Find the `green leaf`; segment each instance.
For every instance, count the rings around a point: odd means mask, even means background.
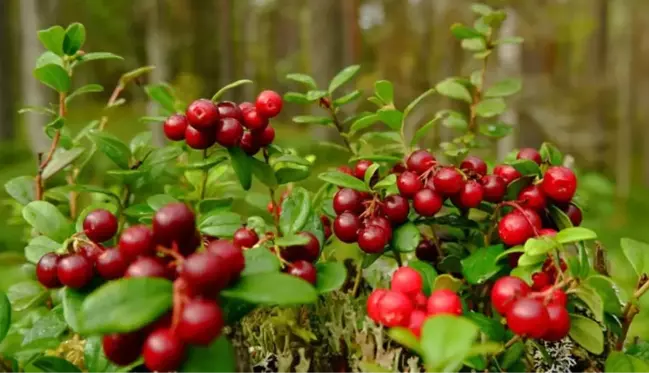
[[[370,115],[363,116],[359,118],[351,125],[350,129],[350,133],[354,133],[363,129],[367,128],[376,123],[380,121],[379,115],[377,114],[368,114]]]
[[[35,189],[34,178],[30,176],[19,176],[8,181],[4,186],[5,190],[9,196],[13,198],[22,205],[25,205],[36,199],[35,198]]]
[[[464,114],[454,111],[449,111],[444,113],[444,115],[448,115],[442,120],[442,124],[446,127],[460,131],[466,131],[468,127],[468,122],[466,117]]]
[[[585,349],[594,354],[598,355],[602,353],[604,349],[604,337],[603,332],[599,324],[592,320],[581,315],[571,314],[571,327],[568,335],[577,343]]]
[[[246,84],[251,84],[254,82],[253,81],[246,79],[241,79],[243,80],[238,80],[229,84],[228,84],[223,87],[213,95],[211,100],[214,101],[218,101],[221,96],[227,91]]]
[[[306,116],[297,116],[292,118],[292,119],[294,123],[305,124],[314,124],[327,125],[333,123],[333,121],[330,117],[316,116],[304,115]]]
[[[378,182],[374,185],[374,189],[377,190],[386,189],[396,185],[396,180],[397,178],[395,174],[390,174],[383,179]]]
[[[636,276],[641,276],[645,273],[649,273],[649,244],[638,241],[628,238],[622,238],[620,241],[621,247],[624,254],[635,271]]]
[[[71,82],[67,71],[62,66],[55,64],[47,64],[37,68],[33,72],[34,76],[42,83],[55,90],[61,93],[66,93],[69,91]]]
[[[422,347],[418,339],[409,329],[401,327],[396,327],[388,329],[388,336],[393,340],[402,345],[408,348],[414,352],[421,355],[422,353]]]
[[[0,343],[2,342],[8,333],[11,325],[11,305],[7,296],[5,293],[0,291]]]
[[[43,301],[49,297],[49,292],[39,283],[35,281],[25,281],[12,285],[7,292],[7,296],[12,306],[12,309],[17,312],[25,310]]]
[[[481,117],[485,118],[489,118],[497,116],[505,112],[506,108],[506,102],[501,98],[491,98],[486,100],[482,101],[476,105],[475,110],[476,114]]]
[[[468,257],[462,260],[462,271],[467,281],[471,284],[481,284],[488,280],[498,273],[502,269],[502,265],[498,265],[497,258],[504,250],[504,245],[495,245],[476,250],[475,252]]]
[[[467,88],[453,79],[449,78],[438,83],[435,87],[436,91],[442,95],[448,97],[464,101],[468,103],[472,103],[472,97],[470,93]]]
[[[245,250],[244,253],[245,261],[246,265],[241,275],[246,276],[259,273],[274,272],[279,272],[281,268],[281,265],[277,256],[270,252],[270,250],[265,247],[257,247]]]
[[[619,297],[619,289],[612,279],[601,275],[591,275],[586,280],[586,285],[596,291],[599,296],[600,296],[603,303],[604,311],[613,315],[620,316],[622,312],[622,303]]]
[[[334,100],[333,103],[334,107],[339,107],[345,105],[354,101],[360,98],[362,94],[360,90],[355,90],[345,95]]]
[[[81,372],[81,370],[77,367],[71,363],[64,359],[52,356],[42,356],[37,359],[30,364],[37,368],[42,372]]]
[[[66,105],[69,105],[73,98],[84,94],[91,93],[103,92],[104,90],[103,86],[102,86],[98,84],[89,84],[81,87],[75,90],[69,95],[66,97],[65,101]]]
[[[482,16],[486,16],[490,14],[494,11],[491,7],[485,4],[479,3],[475,3],[471,5],[471,10],[475,13]]]
[[[283,273],[262,273],[243,277],[232,286],[222,291],[222,297],[241,300],[249,303],[263,305],[278,305],[282,306],[307,304],[314,303],[317,299],[318,295],[314,287],[307,282],[299,278]]]
[[[108,361],[103,351],[102,344],[102,337],[98,336],[91,336],[85,340],[84,353],[84,365],[89,372],[108,372],[117,370],[117,366]]]
[[[159,195],[154,195],[148,198],[147,199],[147,203],[151,208],[152,210],[156,211],[167,205],[171,203],[176,203],[179,201],[178,200],[168,195],[164,194],[157,194]]]
[[[188,348],[186,358],[180,370],[182,372],[233,372],[237,371],[235,350],[231,343],[226,337],[222,335],[206,347],[192,346]]]
[[[396,228],[393,232],[393,236],[390,245],[393,249],[399,252],[411,252],[415,250],[421,238],[421,234],[419,230],[416,225],[411,222],[408,222]]]
[[[403,113],[395,109],[380,109],[377,113],[379,119],[389,127],[395,131],[401,129],[404,117]]]
[[[380,166],[376,163],[372,163],[368,168],[365,173],[364,177],[364,181],[368,188],[371,188],[370,183],[371,185],[371,181],[375,174],[378,170]]]
[[[403,113],[404,115],[404,120],[405,120],[414,108],[422,101],[426,98],[434,93],[435,93],[435,89],[431,88],[420,95],[418,97],[408,104]]]
[[[199,221],[198,228],[201,233],[216,237],[232,237],[236,230],[241,227],[241,217],[237,213],[216,211],[216,213],[203,216]]]
[[[85,54],[82,56],[77,57],[77,65],[79,65],[86,62],[98,60],[105,60],[112,59],[123,60],[123,57],[112,53],[106,52],[91,52]]]
[[[485,39],[481,37],[465,39],[461,40],[461,47],[466,50],[476,52],[491,53],[491,51],[487,50],[487,45]],[[480,53],[479,56],[483,56]]]
[[[287,102],[301,104],[309,104],[310,102],[307,98],[305,94],[294,92],[288,92],[284,94],[284,101]]]
[[[532,176],[541,175],[541,171],[539,165],[533,161],[528,159],[519,159],[508,163],[524,176]]]
[[[529,256],[535,256],[544,255],[550,252],[557,246],[555,241],[547,237],[541,237],[537,238],[531,238],[526,241],[524,247],[524,252]]]
[[[613,372],[625,373],[628,372],[649,372],[649,363],[645,361],[640,359],[623,353],[618,351],[612,351],[606,360],[605,365],[604,371],[608,373]]]
[[[240,184],[244,190],[249,190],[251,186],[252,182],[252,167],[250,159],[239,147],[233,147],[227,149],[230,156],[232,167],[239,180]]]
[[[35,321],[31,327],[25,331],[22,345],[25,346],[41,341],[59,337],[69,328],[63,317],[63,313],[60,307],[56,307],[49,312],[44,316]]]
[[[274,241],[275,245],[282,247],[301,245],[307,244],[309,242],[309,238],[308,238],[304,236],[295,234],[296,235],[290,235],[276,238]]]
[[[341,262],[329,262],[316,264],[317,278],[315,286],[318,293],[322,294],[338,290],[343,286],[347,277],[347,271],[345,265]]]
[[[438,274],[434,267],[428,263],[418,260],[413,260],[408,263],[408,266],[414,269],[419,272],[422,277],[423,281],[423,291],[426,296],[428,296],[431,294],[433,286]]]
[[[302,181],[306,179],[310,176],[310,172],[309,168],[300,166],[294,166],[292,167],[281,167],[275,171],[275,176],[279,185],[288,184],[286,183]]]
[[[167,84],[152,84],[144,87],[145,91],[149,97],[170,113],[175,113],[175,99],[172,92],[169,88]]]
[[[279,227],[282,234],[286,235],[298,233],[304,226],[311,212],[311,203],[308,192],[303,188],[297,187],[292,192],[283,202],[281,208],[281,214],[279,220]]]
[[[392,104],[394,100],[394,91],[393,84],[386,80],[382,80],[375,82],[375,95],[380,99],[386,104]]]
[[[311,76],[304,74],[294,73],[293,73],[286,75],[287,79],[307,85],[308,87],[312,89],[316,89],[317,85],[315,81]]]
[[[507,78],[496,83],[487,89],[485,93],[485,97],[491,97],[489,98],[500,97],[506,97],[514,94],[518,92],[522,89],[522,83],[520,79],[514,78]]]
[[[138,278],[125,278],[106,283],[90,294],[83,302],[79,316],[78,314],[81,333],[86,334],[103,333],[124,333],[136,330],[150,323],[167,312],[171,308],[173,295],[172,283],[166,279],[142,277]]]
[[[597,238],[596,233],[589,229],[581,227],[569,227],[571,228],[566,228],[557,233],[555,239],[562,244],[575,242],[589,240],[593,240]]]
[[[593,317],[598,321],[603,321],[603,317],[604,309],[603,301],[599,294],[591,287],[585,284],[582,284],[574,290],[575,295],[586,304],[593,314]]]
[[[464,360],[468,356],[472,346],[478,334],[479,330],[477,326],[466,318],[446,315],[437,315],[426,320],[422,328],[421,343],[424,362],[428,371],[443,372],[451,372],[459,370]]]
[[[328,172],[322,173],[317,177],[324,181],[334,185],[346,188],[350,188],[358,191],[362,191],[369,192],[369,188],[366,186],[364,182],[350,175],[337,171],[330,171]]]
[[[61,26],[56,25],[51,27],[47,29],[38,31],[38,38],[44,47],[48,50],[54,53],[59,56],[63,56],[63,44],[66,32]]]
[[[503,122],[499,121],[494,123],[486,123],[480,124],[479,129],[480,133],[488,137],[499,138],[506,136],[512,133],[513,127]]]
[[[502,361],[501,365],[502,369],[509,371],[520,371],[513,368],[517,362],[519,363],[525,351],[525,344],[519,341],[519,342],[515,343],[511,346],[505,350],[502,356]]]
[[[68,238],[73,232],[72,225],[60,211],[53,205],[48,202],[42,201],[33,201],[26,205],[22,211],[23,218],[38,232],[47,236],[58,242],[62,242]]]
[[[93,131],[89,135],[89,136],[97,146],[99,150],[103,153],[119,167],[125,170],[129,169],[129,163],[131,156],[130,148],[126,144],[116,137],[105,132]]]
[[[43,180],[46,180],[75,161],[78,158],[85,152],[85,148],[77,147],[68,150],[60,149],[53,155],[52,159],[44,169],[42,175]]]
[[[72,330],[76,332],[80,332],[79,321],[79,314],[83,301],[87,294],[78,291],[70,288],[66,286],[62,291],[62,302],[65,320]]]
[[[80,23],[73,23],[69,25],[65,33],[63,44],[63,52],[67,55],[71,56],[78,52],[85,42],[86,38],[86,31],[84,25]]]
[[[260,160],[255,158],[250,158],[250,165],[254,176],[265,185],[271,188],[275,188],[277,186],[278,182],[273,169],[271,166]]]
[[[305,166],[309,166],[312,164],[308,160],[299,156],[290,154],[286,154],[288,155],[283,155],[275,159],[274,158],[273,164],[276,165],[280,163],[291,163]]]
[[[328,90],[331,95],[334,91],[340,87],[353,78],[353,76],[360,70],[360,65],[351,65],[341,70],[330,82]]]
[[[464,316],[473,321],[488,338],[493,341],[502,341],[506,338],[506,333],[505,328],[502,323],[499,322],[495,319],[488,317],[483,314],[476,312],[470,311],[472,312],[467,312]]]
[[[552,218],[552,219],[559,229],[563,229],[568,228],[573,226],[568,216],[560,209],[554,205],[550,205],[548,209]]]
[[[328,92],[323,90],[311,90],[306,93],[306,97],[309,102],[314,102],[319,100],[322,98],[326,97],[328,94]]]
[[[483,38],[483,35],[476,30],[472,28],[466,26],[459,23],[456,23],[451,26],[451,32],[456,38],[461,40],[464,39],[479,38]]]
[[[542,255],[530,255],[525,253],[519,258],[518,263],[518,265],[523,267],[535,265],[544,262],[547,257],[548,256],[544,254]]]
[[[563,156],[559,150],[553,145],[545,141],[540,148],[540,153],[543,161],[555,166],[561,165],[563,161]]]
[[[324,228],[321,220],[320,219],[320,214],[316,211],[312,211],[304,226],[302,227],[302,231],[309,232],[313,234],[317,238],[321,248],[324,246],[325,242]]]

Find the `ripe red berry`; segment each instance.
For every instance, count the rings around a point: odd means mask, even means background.
[[[436,192],[441,194],[445,196],[451,196],[456,194],[460,192],[464,183],[464,179],[462,175],[455,168],[449,167],[445,167],[438,170],[433,177],[433,183]]]
[[[217,292],[224,288],[228,283],[230,279],[229,274],[229,269],[222,260],[215,255],[207,252],[193,254],[184,261],[180,271],[180,276],[194,290],[201,293],[206,293]]]
[[[272,118],[278,115],[282,108],[283,104],[282,97],[276,92],[269,90],[265,90],[260,93],[257,98],[255,103],[255,107],[258,112],[262,115],[267,118]]]
[[[254,135],[251,132],[247,131],[243,133],[241,138],[240,145],[241,149],[248,155],[253,156],[260,150],[260,147],[256,140]]]
[[[381,253],[389,241],[388,238],[388,234],[380,227],[376,225],[371,225],[361,229],[358,234],[358,242],[359,246],[364,252],[373,254],[376,253]]]
[[[219,102],[216,106],[219,113],[220,118],[232,118],[241,121],[243,120],[242,111],[239,106],[235,103],[230,101]]]
[[[137,225],[125,229],[121,234],[118,244],[119,249],[127,259],[132,259],[139,256],[153,255],[155,252],[155,242],[153,233],[151,229],[144,225]]]
[[[545,173],[541,184],[541,188],[546,195],[554,201],[560,203],[566,203],[570,202],[576,192],[577,184],[577,180],[575,174],[569,168],[558,166],[552,166]]]
[[[438,257],[438,253],[433,243],[429,240],[424,239],[419,242],[416,249],[416,256],[419,260],[431,262],[435,261]]]
[[[335,169],[339,172],[347,174],[351,176],[354,176],[354,171],[348,166],[340,166]]]
[[[95,263],[98,257],[104,252],[105,248],[100,244],[96,244],[92,243],[92,244],[81,244],[78,250],[78,253],[85,257],[90,263]]]
[[[375,289],[369,296],[367,300],[366,307],[368,316],[376,323],[380,323],[380,316],[378,304],[380,300],[388,291],[384,289]]]
[[[401,195],[406,198],[412,198],[417,192],[423,188],[423,185],[417,174],[411,171],[406,171],[397,176],[397,186]]]
[[[533,283],[532,285],[532,289],[536,291],[539,291],[545,288],[552,283],[549,275],[547,273],[543,272],[537,272],[533,274],[532,274],[531,278]]]
[[[349,212],[345,212],[335,218],[333,225],[333,230],[335,235],[343,242],[347,243],[351,243],[355,242],[358,238],[358,231],[360,228],[360,222],[359,218],[355,215]]]
[[[536,185],[529,185],[521,190],[518,196],[518,200],[521,205],[535,210],[541,210],[545,209],[546,205],[546,199],[544,194],[540,187]]]
[[[557,231],[553,229],[549,228],[543,228],[538,231],[539,235],[540,236],[548,236],[552,237],[556,235],[557,233]]]
[[[523,175],[513,167],[509,165],[503,164],[502,165],[498,165],[494,168],[493,173],[495,175],[501,177],[505,184],[509,184],[513,181],[521,177]]]
[[[459,194],[452,196],[451,199],[455,206],[462,209],[466,209],[478,207],[482,201],[484,192],[483,191],[483,187],[477,181],[473,180],[469,180],[463,187]]]
[[[420,337],[421,333],[421,329],[428,316],[425,312],[421,310],[415,309],[410,316],[408,328],[416,337]]]
[[[542,162],[542,158],[541,155],[536,149],[532,148],[522,148],[518,153],[516,158],[519,159],[526,159],[531,160],[538,164],[539,166]]]
[[[62,257],[59,261],[57,267],[57,275],[59,280],[62,284],[71,288],[79,289],[87,285],[92,280],[93,274],[93,264],[81,255],[77,254],[72,254]]]
[[[275,131],[273,127],[269,125],[262,130],[253,133],[256,143],[261,147],[265,147],[273,143],[275,136]]]
[[[120,334],[108,334],[103,336],[102,341],[102,345],[104,353],[108,359],[115,364],[122,366],[128,365],[136,361],[142,350],[144,339],[142,333],[136,332]]]
[[[101,277],[107,280],[112,280],[120,278],[124,275],[129,265],[129,263],[123,255],[118,249],[107,249],[102,254],[97,257],[95,265],[97,271]]]
[[[512,276],[505,276],[497,280],[494,284],[491,290],[491,301],[496,311],[502,315],[506,315],[515,300],[526,296],[531,292],[531,288],[520,278]]]
[[[126,270],[124,277],[150,277],[167,278],[169,277],[169,273],[164,262],[160,258],[154,257],[140,257],[130,264]]]
[[[318,240],[312,233],[308,232],[301,232],[297,235],[307,238],[307,244],[296,245],[290,246],[285,248],[282,253],[284,258],[289,261],[303,260],[310,262],[315,262],[318,258],[320,254],[320,245]]]
[[[238,247],[243,249],[244,248],[250,248],[254,246],[259,240],[257,233],[252,229],[247,228],[243,227],[236,230],[233,235],[233,244]]]
[[[391,290],[403,293],[412,299],[423,290],[423,280],[421,274],[417,271],[409,267],[400,267],[393,273],[391,281]]]
[[[425,150],[417,150],[410,155],[407,160],[406,163],[408,170],[417,174],[422,174],[428,170],[436,164],[436,160],[434,156]]]
[[[273,214],[278,214],[279,216],[281,209],[281,207],[277,206],[277,209],[275,205],[271,200],[267,205],[267,209],[268,213]],[[277,211],[274,210],[278,209],[277,210]]]
[[[363,180],[366,172],[369,167],[373,164],[373,162],[366,160],[361,160],[356,163],[354,170],[354,176],[359,179]]]
[[[499,236],[503,243],[510,246],[522,245],[530,238],[534,236],[534,232],[531,225],[529,224],[527,219],[521,214],[511,213],[504,216],[500,221],[498,225],[498,230]]]
[[[338,191],[334,196],[333,201],[333,207],[337,215],[339,215],[347,211],[354,213],[360,213],[363,209],[363,207],[360,193],[353,189],[347,188],[343,188]]]
[[[368,226],[375,225],[381,228],[386,232],[389,241],[392,237],[392,232],[393,232],[391,223],[388,219],[382,216],[374,216],[376,217],[370,219],[366,221],[365,225]]]
[[[315,285],[317,277],[316,269],[313,264],[307,261],[302,260],[298,260],[291,263],[288,268],[288,274],[301,278],[306,281],[314,285]]]
[[[222,146],[228,148],[234,147],[239,145],[241,141],[244,131],[243,127],[240,122],[235,119],[231,118],[225,118],[220,120],[220,122],[216,132],[216,142]]]
[[[183,240],[177,242],[177,248],[179,253],[184,256],[188,256],[195,252],[201,245],[203,238],[199,231],[195,231],[194,234],[189,237],[187,237]]]
[[[269,124],[268,118],[265,117],[258,112],[254,107],[250,109],[243,110],[243,122],[242,124],[250,130],[254,132],[260,132],[266,128]]]
[[[566,307],[568,300],[567,294],[562,290],[560,289],[556,289],[551,293],[550,303],[559,305],[563,307]]]
[[[380,323],[381,323],[387,327],[396,327],[398,326],[407,327],[410,316],[414,309],[414,306],[411,300],[404,294],[390,290],[385,293],[378,301],[377,305],[379,318]]]
[[[443,203],[443,198],[437,193],[429,189],[422,189],[415,194],[413,201],[413,206],[416,212],[420,215],[425,217],[429,217],[434,215],[441,210]]]
[[[385,198],[382,210],[390,221],[394,224],[401,224],[407,221],[409,212],[409,203],[406,199],[399,195],[392,195]]]
[[[537,212],[529,208],[520,208],[522,209],[517,209],[512,212],[514,214],[518,214],[524,216],[532,226],[534,232],[534,230],[539,231],[542,227],[542,221],[540,217],[537,213]]]
[[[238,105],[238,106],[242,113],[248,110],[256,108],[255,107],[255,105],[249,102],[243,102]]]
[[[191,126],[188,126],[185,132],[185,139],[186,143],[190,148],[198,150],[203,150],[208,148],[215,144],[216,140],[216,128],[210,128],[203,130],[198,130]]]
[[[245,267],[245,259],[243,253],[243,251],[232,243],[226,240],[217,240],[210,243],[207,247],[207,252],[214,255],[222,262],[224,267],[228,269],[228,282],[237,279]]]
[[[426,310],[427,306],[428,297],[422,292],[419,292],[414,298],[414,304],[416,309],[424,311]]]
[[[474,174],[480,176],[484,176],[487,172],[487,164],[481,158],[473,156],[467,156],[460,165],[460,169],[470,174]]]
[[[85,218],[83,222],[83,226],[84,232],[89,239],[94,242],[99,243],[109,240],[117,233],[118,227],[118,222],[116,217],[110,211],[103,209],[98,209],[89,213]]]
[[[163,130],[167,138],[172,141],[180,141],[185,139],[186,128],[187,128],[189,124],[186,117],[182,115],[175,114],[166,119],[163,125]]]
[[[498,203],[502,201],[506,193],[507,185],[503,179],[496,175],[485,175],[480,181],[483,187],[484,195],[484,199],[489,202]]]
[[[582,213],[580,208],[571,203],[566,206],[563,210],[566,214],[570,220],[573,226],[578,226],[581,224],[582,220]]]
[[[525,336],[537,339],[543,337],[548,329],[549,316],[546,308],[540,300],[529,298],[521,298],[514,301],[506,315],[507,324],[512,331],[518,335]]]
[[[167,246],[170,246],[172,242],[182,242],[195,235],[196,227],[196,222],[194,213],[186,204],[178,202],[179,203],[170,203],[161,208],[154,214],[152,224],[154,237],[157,243]]]
[[[206,299],[193,299],[184,304],[176,329],[177,337],[184,343],[196,345],[206,346],[219,337],[224,325],[223,315],[221,309],[215,301]]]
[[[559,341],[568,335],[571,326],[569,313],[564,306],[556,304],[549,304],[546,308],[549,320],[548,324],[548,328],[542,338],[547,341]]]
[[[186,116],[191,127],[201,130],[207,129],[211,127],[215,127],[219,119],[219,112],[215,104],[209,100],[205,99],[200,99],[191,103],[186,110]]]
[[[185,347],[178,337],[170,330],[165,328],[161,328],[151,333],[147,338],[144,344],[142,353],[145,365],[150,371],[165,372],[177,371],[182,363],[185,356]]]
[[[434,315],[446,314],[451,315],[462,315],[462,303],[460,297],[454,292],[448,289],[441,289],[433,292],[428,299],[427,308],[427,315]]]
[[[36,272],[37,278],[40,283],[47,288],[56,288],[62,285],[59,280],[57,272],[58,266],[60,259],[59,255],[55,253],[50,252],[43,255],[39,260],[36,267]]]
[[[390,173],[393,174],[397,174],[397,175],[407,170],[406,166],[402,163],[397,163],[391,168]]]

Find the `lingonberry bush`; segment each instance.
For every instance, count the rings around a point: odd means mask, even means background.
[[[110,53],[84,52],[85,28],[79,24],[42,30],[38,37],[47,50],[38,60],[34,76],[59,94],[58,103],[42,108],[25,108],[53,117],[45,129],[53,146],[40,160],[36,175],[14,178],[5,187],[31,228],[24,269],[34,279],[16,284],[0,297],[0,354],[6,371],[229,371],[247,368],[257,350],[274,355],[277,370],[396,371],[648,371],[645,342],[626,338],[640,308],[638,301],[649,288],[647,246],[629,239],[621,241],[636,287],[626,290],[609,275],[604,251],[592,230],[580,227],[583,212],[576,194],[578,181],[559,150],[549,144],[515,151],[502,164],[492,165],[476,155],[512,128],[496,118],[506,110],[505,98],[520,90],[521,82],[510,77],[492,83],[487,75],[487,62],[498,45],[522,42],[519,38],[498,40],[495,35],[506,14],[483,5],[472,6],[478,20],[471,26],[456,24],[450,29],[481,66],[467,77],[448,77],[399,110],[390,81],[376,81],[370,101],[377,110],[347,116],[343,107],[360,99],[363,92],[337,93],[361,68],[353,65],[340,71],[323,90],[306,74],[287,75],[307,91],[280,94],[268,89],[243,104],[219,100],[225,91],[251,81],[236,81],[208,97],[184,104],[164,82],[145,86],[146,93],[163,108],[165,117],[143,117],[142,121],[159,123],[171,144],[155,149],[147,132],[135,136],[128,144],[104,131],[110,127],[111,109],[125,103],[121,92],[152,69],[148,66],[124,74],[109,99],[104,116],[74,134],[65,121],[78,95],[104,90],[95,83],[72,90],[74,71],[87,61],[121,58]],[[295,123],[329,126],[337,131],[350,162],[317,175],[322,184],[314,193],[301,186],[318,159],[274,144],[275,132],[271,122],[287,103],[319,106],[324,114],[293,117]],[[405,126],[413,109],[436,94],[458,101],[457,110],[442,110],[408,136]],[[83,183],[83,172],[95,157],[107,158],[114,164],[102,186]],[[438,146],[419,146],[428,132],[439,124],[455,130],[459,136]],[[241,202],[269,214],[242,217]],[[353,248],[352,263],[343,263],[342,248]]]

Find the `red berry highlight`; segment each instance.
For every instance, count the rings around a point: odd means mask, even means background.
[[[255,107],[258,112],[263,116],[267,118],[272,118],[278,115],[281,111],[283,104],[282,97],[276,92],[269,90],[265,90],[260,93],[257,98],[255,103]]]
[[[116,217],[110,211],[103,209],[99,209],[91,212],[86,216],[83,222],[83,226],[84,232],[89,239],[95,243],[99,243],[107,241],[114,237],[118,229],[118,222]]]
[[[402,293],[413,299],[423,290],[423,280],[421,274],[417,271],[409,267],[400,267],[393,273],[391,281],[391,290]]]
[[[219,118],[219,112],[215,104],[209,100],[205,99],[200,99],[191,103],[186,110],[186,117],[190,125],[191,126],[199,130],[203,130],[215,127]]]
[[[541,184],[541,188],[546,195],[554,201],[560,203],[566,203],[570,202],[576,192],[577,184],[577,180],[575,174],[569,168],[558,166],[552,166],[545,173]]]

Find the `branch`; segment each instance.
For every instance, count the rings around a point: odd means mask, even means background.
[[[52,159],[55,151],[58,146],[60,140],[61,132],[59,128],[55,133],[49,150],[44,160],[40,163],[36,177],[35,181],[36,187],[36,200],[43,200],[44,189],[43,185],[42,174],[44,170]],[[66,93],[62,92],[59,95],[59,117],[63,118],[66,114],[66,104],[65,106]]]
[[[623,319],[622,332],[616,344],[616,350],[620,351],[623,349],[630,326],[634,318],[640,311],[634,303],[639,300],[641,296],[645,294],[649,289],[649,282],[646,275],[642,275],[637,286],[637,290],[633,293],[633,297],[627,303],[623,311]]]
[[[277,234],[277,236],[281,236],[279,220],[280,215],[279,211],[280,207],[275,200],[275,189],[271,187],[268,187],[269,194],[271,202],[273,209],[272,213]],[[264,160],[266,164],[270,166],[268,149],[264,146],[263,152]]]
[[[352,154],[356,154],[355,153],[345,133],[342,125],[336,114],[334,109],[331,104],[329,100],[321,99],[321,105],[325,107],[329,112],[335,126],[339,134],[342,138],[345,144],[345,145]]]

